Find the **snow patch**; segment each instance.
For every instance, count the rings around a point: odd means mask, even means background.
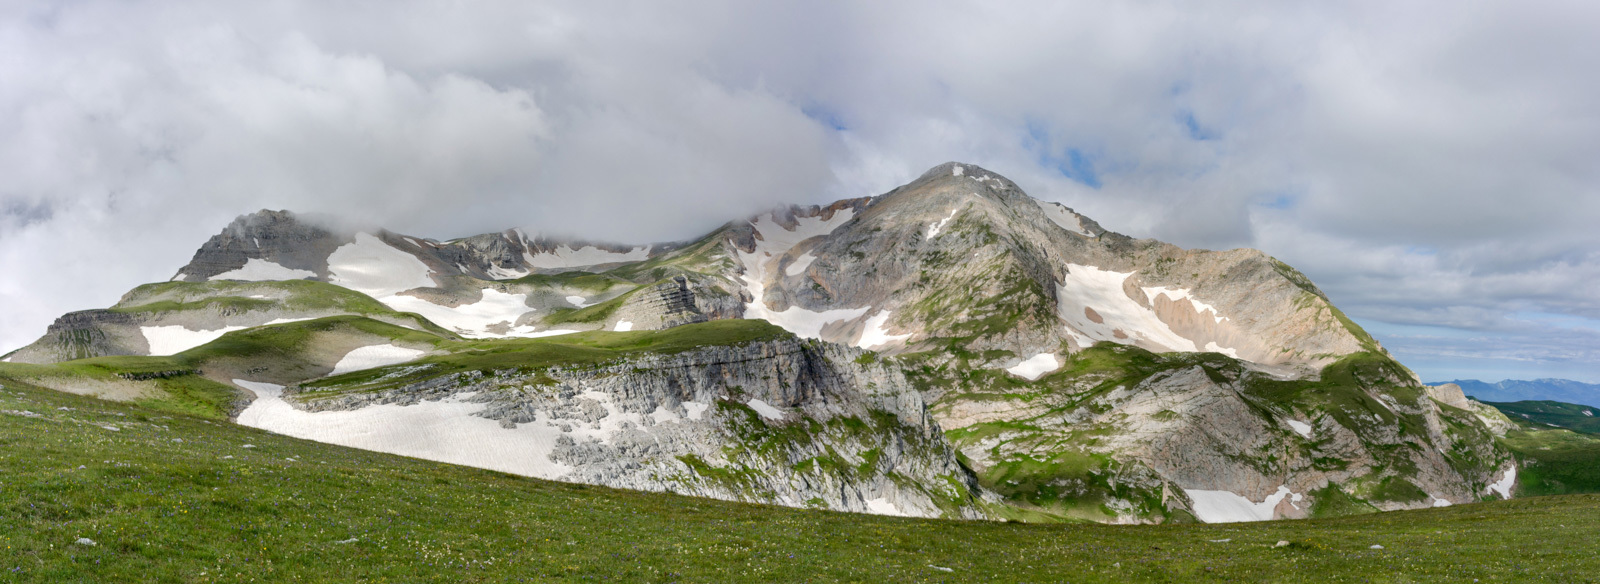
[[[630,321],[624,320],[619,320],[616,324],[613,330],[617,332],[627,332],[632,330],[634,324]]]
[[[170,356],[210,342],[229,332],[246,329],[242,326],[231,326],[213,330],[191,330],[181,325],[172,325],[168,326],[143,326],[139,329],[149,344],[149,356]]]
[[[1435,495],[1431,495],[1434,500],[1431,505],[1431,506],[1436,508],[1441,507],[1447,507],[1452,505],[1452,502],[1446,499],[1439,497]]]
[[[1585,410],[1581,413],[1586,416],[1593,417],[1594,415],[1593,411],[1591,410]]]
[[[1084,228],[1082,222],[1082,217],[1064,206],[1057,203],[1035,200],[1035,202],[1049,220],[1067,231],[1088,237],[1095,237],[1093,233]]]
[[[413,405],[381,404],[348,411],[309,412],[297,409],[282,399],[282,385],[235,379],[234,384],[255,393],[257,397],[238,417],[239,424],[295,437],[327,443],[549,479],[557,478],[571,471],[571,467],[551,460],[550,456],[563,432],[548,422],[521,424],[513,429],[502,428],[498,421],[476,416],[486,405],[464,401],[467,395],[459,395],[439,401],[426,401]]]
[[[1063,282],[1057,285],[1060,314],[1069,327],[1082,334],[1086,339],[1130,344],[1140,340],[1167,350],[1189,352],[1199,351],[1194,342],[1177,334],[1150,309],[1137,303],[1123,291],[1123,283],[1133,274],[1103,270],[1096,267],[1068,264],[1068,272]],[[1117,335],[1120,330],[1123,336],[1120,340]]]
[[[796,276],[804,272],[816,258],[809,250],[794,260],[785,270],[786,275],[791,276]]]
[[[1285,486],[1280,486],[1276,492],[1257,504],[1242,496],[1228,491],[1183,489],[1193,502],[1196,518],[1206,523],[1223,523],[1273,520],[1275,507],[1287,497],[1293,496],[1291,501],[1301,499],[1300,495],[1293,493]]]
[[[1510,466],[1506,471],[1500,480],[1487,486],[1485,493],[1495,492],[1499,494],[1502,499],[1511,499],[1511,492],[1516,480],[1516,470],[1515,466]]]
[[[868,349],[889,343],[902,341],[909,338],[912,334],[894,335],[889,335],[884,326],[891,315],[891,311],[881,310],[874,316],[866,320],[864,330],[856,344],[858,348]]]
[[[307,270],[288,268],[274,262],[255,258],[248,258],[244,266],[240,268],[213,276],[209,280],[265,281],[284,280],[297,280],[317,277],[315,273]]]
[[[948,222],[952,220],[959,211],[959,209],[952,209],[949,216],[941,220],[930,225],[927,239],[932,239],[938,236],[941,231]]]
[[[586,304],[586,298],[579,296],[568,296],[564,299],[569,303],[579,308],[590,306],[590,304]]]
[[[687,418],[690,420],[698,420],[702,419],[704,412],[708,409],[710,404],[691,401],[681,402],[686,411]]]
[[[513,325],[523,315],[533,311],[526,303],[527,294],[510,294],[486,287],[482,292],[482,298],[476,303],[462,305],[452,308],[436,304],[417,297],[396,295],[379,298],[380,302],[400,312],[414,312],[437,324],[469,338],[489,338],[510,336],[523,337],[533,336],[531,326],[516,327],[505,334],[490,332],[489,327],[496,324]]]
[[[357,233],[354,242],[337,248],[328,258],[330,282],[380,299],[407,290],[423,287],[433,287],[437,285],[429,276],[432,271],[419,258],[398,249],[367,233]]]
[[[1236,349],[1227,347],[1222,347],[1213,342],[1207,342],[1205,349],[1206,352],[1213,352],[1223,354],[1235,359],[1240,359]]]
[[[762,400],[753,398],[746,403],[750,408],[764,418],[775,420],[782,420],[784,417],[784,412]]]
[[[502,280],[515,279],[527,276],[530,271],[513,268],[504,268],[492,265],[486,272],[490,277],[496,280]]]
[[[670,423],[680,421],[679,416],[674,412],[659,404],[648,416],[657,424]]]
[[[1312,427],[1307,423],[1297,420],[1289,419],[1285,421],[1294,431],[1306,438],[1310,438],[1311,436]]]
[[[1057,369],[1062,365],[1055,355],[1051,353],[1040,353],[1011,367],[1004,369],[1009,373],[1025,378],[1031,381],[1035,380],[1047,373]]]
[[[401,347],[391,344],[381,344],[362,347],[352,350],[340,359],[328,376],[333,376],[356,371],[408,362],[424,356],[425,351]]]
[[[1164,296],[1173,301],[1181,301],[1187,299],[1196,311],[1202,314],[1209,311],[1217,324],[1227,320],[1216,308],[1193,297],[1188,289],[1171,289],[1164,287],[1145,287],[1140,289],[1146,294],[1149,303],[1154,304],[1156,296]]]
[[[615,252],[591,246],[584,246],[574,249],[564,244],[551,251],[534,254],[524,253],[524,260],[531,267],[543,269],[554,269],[577,268],[605,264],[641,261],[648,259],[652,246],[636,247],[627,252]]]
[[[895,505],[883,497],[870,499],[865,501],[868,513],[880,515],[903,516],[907,515]],[[960,166],[957,166],[957,175],[959,175]],[[943,571],[949,569],[939,568]]]
[[[964,172],[964,167],[958,164],[952,166],[953,176],[958,177],[963,176]]]

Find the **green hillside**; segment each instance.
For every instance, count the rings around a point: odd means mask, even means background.
[[[721,582],[803,581],[816,582],[1342,582],[1591,581],[1600,567],[1589,543],[1600,526],[1600,495],[1545,497],[1335,519],[1227,525],[1110,526],[1093,524],[1037,525],[909,519],[770,507],[548,482],[292,439],[222,422],[76,396],[4,380],[0,406],[0,580],[21,582],[114,581],[211,582],[263,581],[476,582],[539,581]]]
[[[1553,401],[1520,401],[1518,402],[1486,402],[1514,420],[1552,426],[1590,434],[1600,434],[1600,408],[1576,404]]]

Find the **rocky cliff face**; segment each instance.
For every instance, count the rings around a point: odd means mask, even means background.
[[[935,409],[949,436],[986,483],[1015,502],[1066,515],[1109,521],[1160,521],[1192,516],[1208,522],[1306,517],[1319,508],[1328,514],[1349,504],[1380,511],[1477,501],[1491,495],[1489,486],[1505,479],[1513,464],[1510,454],[1498,446],[1478,414],[1431,399],[1400,367],[1372,358],[1349,358],[1329,368],[1327,379],[1314,383],[1273,378],[1220,355],[1151,355],[1134,348],[1098,348],[1088,353],[1097,363],[1078,362],[1071,370],[983,399],[946,400]]]
[[[869,354],[825,343],[791,339],[641,356],[603,365],[453,374],[397,387],[384,387],[381,370],[350,386],[320,384],[312,390],[291,387],[284,393],[294,406],[309,412],[353,412],[382,405],[426,408],[431,403],[462,400],[483,406],[471,415],[497,421],[507,434],[527,437],[510,456],[533,457],[532,463],[514,472],[567,481],[793,506],[931,517],[988,518],[987,505],[974,477],[963,468],[918,394],[897,369],[875,361]]]

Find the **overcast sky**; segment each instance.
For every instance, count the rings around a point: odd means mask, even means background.
[[[781,202],[814,203],[881,193],[948,159],[975,163],[1010,177],[1035,197],[1063,202],[1116,231],[1202,248],[1257,247],[1296,266],[1425,379],[1565,377],[1600,383],[1600,33],[1600,2],[1289,3],[1281,2],[673,2],[383,2],[7,2],[0,17],[0,353],[31,342],[63,311],[109,306],[136,284],[166,279],[233,216],[263,208],[333,213],[410,234],[446,238],[517,226],[626,242],[684,239]]]

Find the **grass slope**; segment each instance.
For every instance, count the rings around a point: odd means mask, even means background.
[[[310,369],[307,352],[319,334],[359,334],[377,343],[383,340],[416,344],[436,344],[448,341],[438,336],[358,316],[335,316],[305,321],[258,327],[228,333],[209,343],[172,356],[116,356],[82,359],[47,365],[0,363],[0,383],[42,384],[55,387],[65,384],[92,384],[121,386],[124,391],[143,393],[136,401],[152,409],[225,421],[239,392],[222,381],[239,369],[271,367],[290,370],[327,371]],[[304,377],[316,375],[307,371]]]
[[[719,320],[680,326],[658,331],[594,331],[528,339],[506,339],[441,342],[436,346],[449,354],[430,356],[401,365],[364,370],[318,380],[302,384],[309,392],[321,388],[337,388],[341,391],[365,391],[381,389],[462,372],[478,371],[491,376],[495,371],[513,369],[524,372],[531,372],[554,366],[570,366],[602,363],[623,357],[630,353],[675,353],[712,345],[731,345],[793,337],[787,331],[764,321],[754,320]]]
[[[1517,492],[1519,496],[1589,493],[1600,493],[1600,426],[1581,412],[1600,410],[1589,406],[1550,401],[1524,401],[1507,403],[1484,402],[1502,411],[1518,427],[1499,439],[1518,459],[1520,468]]]
[[[1520,401],[1518,402],[1483,402],[1501,411],[1514,420],[1528,421],[1590,434],[1600,434],[1600,408],[1555,401]]]
[[[10,384],[0,394],[0,575],[17,582],[110,581],[190,582],[237,581],[505,582],[511,581],[744,582],[1043,582],[1336,582],[1587,581],[1600,571],[1600,560],[1587,543],[1600,526],[1600,495],[1552,497],[1335,519],[1236,525],[1035,525],[907,519],[760,506],[549,482],[303,441],[219,422]]]
[[[316,312],[339,311],[354,315],[379,316],[413,323],[430,332],[455,339],[455,334],[440,327],[418,314],[393,310],[367,295],[329,283],[307,280],[248,282],[222,280],[202,282],[168,282],[142,285],[129,292],[118,304],[110,309],[114,312],[145,314],[206,310],[224,313],[235,313],[278,308],[290,311]],[[252,297],[269,294],[282,299],[269,299]]]

